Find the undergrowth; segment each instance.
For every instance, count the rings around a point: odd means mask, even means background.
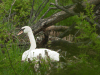
[[[89,17],[93,22],[94,17],[93,12],[93,8],[94,6],[87,3],[87,8],[86,6],[85,10],[87,13],[85,16],[84,13],[80,13],[80,15],[78,16],[76,15],[58,23],[56,24],[59,25],[63,25],[68,26],[72,25],[72,22],[77,24],[76,29],[79,29],[81,33],[78,37],[75,38],[75,42],[82,42],[86,39],[90,39],[90,42],[87,44],[83,44],[79,47],[80,49],[80,55],[77,57],[80,59],[76,60],[70,60],[73,62],[63,62],[67,65],[62,64],[61,62],[57,63],[55,63],[57,66],[52,67],[51,68],[49,63],[44,62],[39,69],[39,71],[35,72],[34,69],[34,63],[24,62],[22,64],[21,60],[22,54],[26,49],[26,47],[23,48],[18,46],[18,39],[13,35],[16,35],[15,30],[16,27],[19,26],[21,26],[20,27],[29,23],[29,16],[31,11],[32,1],[34,0],[22,0],[21,4],[20,1],[21,0],[16,0],[16,1],[13,7],[11,8],[11,5],[13,1],[11,0],[8,1],[2,0],[3,1],[0,5],[0,15],[1,13],[0,20],[0,57],[0,75],[40,75],[38,74],[45,75],[49,74],[52,75],[89,75],[99,75],[100,69],[99,65],[100,63],[100,58],[99,60],[100,54],[99,56],[100,50],[100,40],[98,39],[97,38],[98,34],[96,32],[96,26],[95,24],[91,26],[85,19],[87,17]],[[50,1],[43,10],[40,14],[35,22],[41,17],[48,8],[50,2],[54,2],[54,0],[50,0]],[[42,1],[43,0],[37,1],[35,0],[34,10],[34,14],[37,9],[38,9],[38,5],[40,5]],[[45,17],[45,18],[51,15],[55,12],[59,11],[61,10],[54,11],[56,10],[51,10]],[[92,57],[87,53],[90,51],[94,52],[93,53]],[[14,15],[9,16],[10,9],[12,9],[11,12]],[[71,2],[69,1],[69,3],[73,3]],[[61,4],[59,5],[62,5],[62,1]],[[66,5],[67,3],[63,4]],[[95,57],[94,55],[95,53]],[[67,58],[66,59],[67,61]]]

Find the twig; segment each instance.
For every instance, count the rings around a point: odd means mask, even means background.
[[[58,5],[58,1],[56,0],[55,1],[56,5]]]
[[[58,25],[60,26],[50,26],[45,29],[47,31],[64,31],[70,27],[66,26],[62,26]]]
[[[8,54],[8,59],[9,57],[10,64],[15,74],[16,75],[18,74],[16,73],[14,68],[12,64],[12,62],[10,58],[8,50],[5,43],[4,44]]]
[[[69,14],[71,13],[66,9],[61,6],[57,5],[53,3],[50,3],[50,5],[53,5],[62,10]]]
[[[31,63],[33,62],[29,59],[31,58],[28,58],[29,63]]]
[[[45,52],[45,54],[48,58],[48,53],[46,49]]]
[[[96,26],[100,28],[100,24],[94,21],[90,21],[92,20],[88,17],[86,17],[85,20],[87,20],[91,25],[96,24]]]
[[[78,30],[73,37],[72,41],[73,39],[74,41],[75,36],[79,33],[80,30]]]
[[[43,55],[39,54],[39,67],[41,67],[41,62],[42,64],[41,58],[42,60],[42,56]]]
[[[58,9],[55,7],[49,7],[49,9],[45,12],[41,18],[42,20],[46,14],[52,9]]]
[[[75,12],[71,12],[70,11],[62,6],[60,6],[53,3],[50,3],[50,5],[53,5],[56,6],[58,9],[60,9],[66,12],[66,13],[68,13],[69,15],[79,15],[76,13]],[[69,8],[75,5],[70,5],[70,6],[69,5],[65,7],[69,7]],[[76,5],[76,4],[75,4]]]
[[[46,2],[45,1],[39,6],[38,10],[37,10],[37,12],[35,13],[35,16],[33,20],[33,23],[42,10],[46,5],[48,3],[49,0],[47,0]],[[43,7],[41,7],[41,9],[40,9],[40,6],[42,6],[43,3],[44,3]],[[45,2],[45,3],[44,2]],[[40,10],[39,10],[40,9]]]
[[[31,19],[33,15],[33,11],[34,1],[36,0],[33,0],[32,7],[30,15],[30,18],[29,23],[31,23]]]
[[[38,8],[35,14],[35,16],[36,16],[43,4],[46,0],[44,0]]]
[[[68,9],[77,4],[69,4],[71,5],[63,6],[65,9]]]
[[[12,2],[11,6],[8,18],[8,23],[9,21],[9,20],[11,13],[12,6],[13,6],[16,0],[13,0],[13,4]]]

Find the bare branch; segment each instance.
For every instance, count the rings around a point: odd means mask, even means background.
[[[73,39],[74,41],[74,39],[79,32],[81,30],[78,30],[73,37],[72,41]]]
[[[50,26],[45,29],[47,31],[64,31],[70,27],[67,26]]]
[[[44,2],[39,6],[38,10],[37,10],[37,12],[35,13],[35,16],[33,20],[33,23],[44,7],[45,7],[49,0],[46,0],[46,3],[45,0],[44,0]],[[44,3],[43,7],[42,7],[42,4]],[[40,9],[41,6],[41,9]],[[45,2],[45,3],[44,2]]]
[[[33,15],[33,11],[34,1],[36,0],[33,0],[32,7],[30,15],[30,18],[29,23],[31,23],[31,19]]]
[[[100,28],[100,24],[94,21],[90,21],[92,20],[88,17],[86,17],[85,20],[86,20],[91,24],[93,25],[94,24],[98,25],[96,26]]]
[[[56,0],[55,1],[56,5],[58,5],[58,1]]]
[[[64,20],[64,19],[69,17],[73,15],[69,14],[65,13],[67,12],[61,11],[47,18],[43,19],[42,19],[39,21],[34,25],[33,24],[34,28],[33,26],[34,34],[36,34],[47,27],[49,27],[49,26],[54,24],[62,20]]]
[[[35,14],[35,16],[36,16],[43,4],[43,2],[44,4],[46,0],[44,0],[38,8]]]
[[[11,6],[8,18],[8,23],[9,21],[9,20],[11,13],[12,6],[13,6],[16,0],[13,0],[13,4],[12,2]]]
[[[52,9],[58,9],[55,7],[49,7],[49,9],[45,12],[41,18],[42,20],[46,14]]]
[[[50,5],[53,5],[57,7],[57,8],[62,10],[69,14],[75,15],[75,12],[71,12],[67,10],[69,9],[66,9],[62,6],[57,5],[53,3],[50,3]],[[73,7],[73,9],[74,9],[74,8]]]

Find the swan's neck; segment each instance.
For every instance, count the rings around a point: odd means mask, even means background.
[[[29,38],[30,42],[31,45],[29,50],[32,50],[36,48],[36,42],[33,34],[32,31],[28,33]]]

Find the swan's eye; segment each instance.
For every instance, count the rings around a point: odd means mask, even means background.
[[[20,29],[20,31],[22,31],[26,28],[22,28],[24,29]]]
[[[16,35],[18,35],[22,34],[25,28],[21,29],[20,29],[19,33]]]

